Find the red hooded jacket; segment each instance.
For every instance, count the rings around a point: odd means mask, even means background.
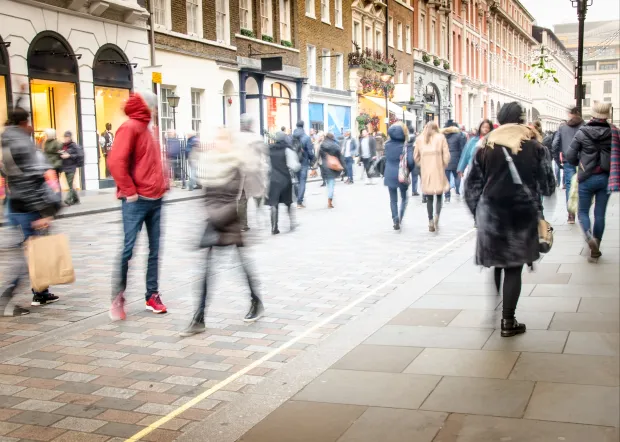
[[[129,119],[120,126],[117,130],[113,148],[108,156],[107,162],[109,170],[117,185],[117,197],[122,198],[137,195],[152,199],[159,199],[164,195],[168,187],[164,173],[159,145],[149,127],[151,119],[151,112],[143,98],[138,94],[132,94],[125,105],[124,110]]]

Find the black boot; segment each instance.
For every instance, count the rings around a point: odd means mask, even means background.
[[[182,337],[187,337],[202,333],[206,331],[205,318],[204,310],[199,308],[194,315],[191,322],[189,326],[179,334]]]
[[[295,219],[295,214],[292,205],[289,205],[287,209],[290,223],[290,230],[291,232],[295,230],[297,226]]]
[[[244,322],[254,322],[258,320],[262,315],[264,311],[264,307],[261,300],[257,297],[253,297],[251,301],[251,305],[249,310],[244,319]]]
[[[278,206],[272,206],[271,209],[271,220],[272,234],[275,235],[280,233],[279,229],[278,228]]]
[[[526,333],[526,328],[525,324],[518,323],[516,319],[512,318],[513,319],[502,319],[501,324],[501,337],[511,337],[516,335]]]

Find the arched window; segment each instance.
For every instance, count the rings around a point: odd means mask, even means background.
[[[271,96],[273,97],[284,98],[290,99],[290,92],[288,88],[284,85],[280,83],[273,83],[271,89]]]

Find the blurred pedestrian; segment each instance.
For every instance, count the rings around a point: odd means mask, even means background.
[[[561,164],[554,154],[553,147],[553,142],[556,132],[557,131],[548,131],[546,135],[544,136],[542,144],[545,146],[552,155],[554,162],[554,168],[556,180],[556,185],[558,188],[561,184],[561,174],[562,166]]]
[[[269,151],[271,168],[270,171],[270,180],[268,196],[266,204],[270,206],[271,218],[271,230],[273,235],[281,233],[278,226],[279,218],[279,204],[286,205],[289,218],[291,231],[295,229],[294,213],[292,207],[292,201],[293,185],[290,171],[287,165],[286,156],[286,149],[292,149],[287,136],[284,132],[278,132],[275,136],[275,142],[270,145]]]
[[[12,304],[12,298],[22,281],[27,280],[28,274],[28,266],[24,258],[23,245],[30,237],[45,233],[61,205],[60,193],[55,193],[45,180],[45,173],[50,167],[41,151],[37,149],[32,138],[33,130],[29,123],[29,112],[22,108],[18,100],[16,107],[10,111],[9,120],[1,136],[2,156],[2,173],[5,177],[9,198],[7,211],[10,228],[4,229],[2,243],[7,254],[4,258],[10,267],[3,274],[3,280],[0,296],[0,316],[20,316],[28,314],[28,310]],[[57,301],[59,298],[46,289],[40,292],[33,291],[32,305],[36,306]]]
[[[369,175],[369,171],[371,162],[375,160],[377,156],[376,145],[376,140],[370,136],[368,131],[365,127],[361,132],[360,136],[359,147],[359,154],[363,167],[361,176],[361,180],[364,180],[364,175],[365,173],[369,181],[365,184],[373,185],[373,178]]]
[[[606,209],[609,197],[608,187],[611,168],[612,126],[606,121],[610,118],[611,104],[595,101],[591,111],[592,119],[577,131],[566,155],[566,160],[573,166],[578,166],[578,192],[579,200],[578,216],[580,224],[591,252],[590,259],[595,260],[601,257],[600,246],[605,228]],[[594,198],[594,222],[593,226],[590,217],[590,207]]]
[[[197,183],[196,178],[196,161],[195,156],[191,154],[195,150],[200,150],[200,141],[198,136],[194,131],[190,131],[186,134],[185,155],[185,167],[187,171],[188,179],[188,188],[190,192],[200,187]],[[183,176],[183,187],[185,183],[185,176]]]
[[[304,132],[304,121],[299,121],[296,128],[293,133],[293,137],[292,141],[294,149],[298,154],[301,165],[299,172],[297,172],[297,178],[299,185],[297,195],[297,208],[301,209],[305,208],[304,201],[308,175],[308,171],[315,159],[314,148],[311,138]]]
[[[457,174],[462,178],[467,168],[470,167],[476,152],[485,136],[493,130],[493,125],[491,121],[487,119],[484,119],[479,126],[477,133],[471,137],[467,143],[459,161],[457,169]]]
[[[575,166],[569,163],[566,156],[575,135],[584,123],[578,108],[574,107],[569,111],[567,123],[560,126],[553,140],[553,145],[552,153],[557,162],[561,162],[564,173],[564,186],[566,190],[566,201],[568,210],[568,199],[570,192],[570,187],[572,178],[577,171]],[[568,216],[567,220],[568,224],[575,224],[575,214],[568,212]]]
[[[445,137],[449,146],[450,160],[446,166],[445,173],[449,182],[453,177],[455,190],[457,195],[460,196],[460,187],[461,181],[460,177],[457,173],[457,170],[461,155],[467,142],[467,137],[466,135],[453,120],[448,120],[445,127],[441,131]],[[445,194],[445,202],[449,204],[451,197],[451,191],[449,187]]]
[[[109,316],[114,320],[124,320],[126,316],[124,307],[129,265],[138,235],[144,225],[148,234],[149,251],[146,278],[146,290],[145,297],[146,309],[158,313],[166,313],[167,309],[163,303],[159,291],[159,254],[161,231],[161,217],[163,197],[169,187],[165,177],[159,144],[150,128],[152,114],[157,107],[157,97],[150,91],[131,94],[123,109],[129,119],[122,124],[117,131],[114,147],[109,155],[108,164],[111,174],[117,185],[117,198],[121,199],[121,208],[124,236],[122,252],[113,279],[112,302]]]
[[[58,187],[60,190],[60,175],[63,170],[63,159],[61,158],[62,148],[62,144],[57,139],[56,129],[51,128],[45,129],[46,139],[43,150],[47,161],[56,174],[58,181]]]
[[[242,114],[240,120],[240,131],[234,138],[234,143],[236,148],[241,150],[244,160],[245,166],[243,170],[244,174],[242,178],[242,189],[238,204],[239,219],[241,224],[241,230],[246,231],[250,230],[247,211],[248,198],[254,199],[258,213],[262,207],[269,185],[269,170],[270,166],[269,153],[269,149],[267,145],[259,135],[253,132],[253,127],[254,121],[250,114]]]
[[[320,187],[326,187],[326,182],[323,170],[323,166],[322,161],[320,154],[320,148],[325,138],[325,134],[322,130],[316,133],[314,145],[315,155],[315,164],[321,175],[322,183]]]
[[[414,162],[413,163],[413,168],[410,169],[412,190],[412,196],[419,196],[418,190],[418,184],[420,172],[419,166]],[[414,130],[410,124],[407,128],[409,133],[409,139],[407,147],[407,151],[413,161],[414,155],[415,145],[417,134]]]
[[[181,144],[175,129],[169,129],[166,133],[165,144],[166,142],[166,154],[169,166],[172,170],[172,177],[173,183],[176,181],[181,181],[181,188],[186,189],[185,177],[183,171],[182,159]],[[117,132],[117,138],[118,136],[118,130]]]
[[[72,132],[67,130],[64,134],[64,143],[63,143],[60,156],[62,160],[62,168],[66,178],[68,186],[68,195],[64,202],[69,206],[81,203],[77,192],[75,188],[76,187],[75,182],[76,171],[79,165],[79,148],[73,139]]]
[[[442,207],[442,198],[444,193],[449,189],[450,185],[445,170],[450,161],[450,154],[448,144],[445,136],[440,132],[437,124],[433,120],[424,127],[421,135],[417,137],[416,144],[414,150],[414,162],[419,165],[421,170],[421,182],[422,192],[426,199],[429,231],[434,232],[438,229],[440,216]],[[435,201],[435,206],[433,211],[433,205]]]
[[[335,180],[345,168],[345,161],[338,144],[335,139],[335,135],[331,132],[325,135],[325,138],[321,145],[320,152],[320,157],[323,165],[322,168],[322,172],[326,182],[328,197],[328,209],[333,209],[334,207],[333,203],[335,184]]]
[[[524,110],[518,102],[504,104],[498,115],[499,128],[490,133],[482,147],[476,152],[465,188],[466,201],[477,222],[478,229],[477,234],[476,264],[486,267],[495,267],[495,281],[498,294],[501,286],[501,274],[504,273],[501,336],[508,337],[526,332],[526,326],[515,319],[515,312],[521,291],[523,266],[534,262],[540,258],[540,248],[537,223],[542,216],[542,196],[551,196],[555,190],[555,182],[551,165],[541,144],[533,137],[534,133],[532,129],[524,125]],[[509,164],[514,164],[516,173],[511,170]]]
[[[205,313],[208,297],[209,278],[212,271],[212,258],[215,248],[232,246],[236,248],[250,291],[250,308],[244,319],[245,322],[254,322],[260,318],[264,310],[263,304],[258,295],[258,285],[243,249],[244,245],[237,205],[238,195],[242,187],[243,177],[254,174],[246,169],[247,153],[243,146],[236,146],[233,141],[233,137],[228,129],[222,128],[218,131],[215,143],[215,148],[209,152],[207,164],[200,164],[205,172],[202,180],[206,193],[207,224],[198,247],[206,250],[206,263],[196,310],[189,326],[180,335],[184,337],[194,335],[205,331]],[[278,132],[276,138],[286,137],[285,132]],[[246,126],[249,121],[245,119]]]
[[[391,214],[394,230],[400,230],[400,226],[405,213],[408,201],[408,184],[399,181],[399,165],[403,154],[407,156],[407,160],[409,170],[413,170],[413,154],[407,155],[407,147],[409,136],[408,130],[404,124],[400,123],[396,123],[388,128],[388,140],[385,144],[385,154],[386,162],[384,174],[384,184],[388,189],[389,193]],[[400,212],[398,206],[398,192],[400,191],[401,201]]]
[[[345,171],[347,179],[345,183],[348,184],[354,184],[353,170],[354,158],[357,154],[357,140],[352,137],[350,129],[344,132],[344,137],[341,143],[341,151],[343,156],[345,160]]]

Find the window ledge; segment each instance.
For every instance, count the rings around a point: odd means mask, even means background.
[[[280,49],[296,53],[300,53],[299,49],[286,47],[276,43],[267,42],[260,39],[248,37],[240,34],[235,34],[235,38],[256,42],[256,43],[274,47]]]
[[[316,19],[316,16],[313,14],[306,13],[305,15],[307,18]]]
[[[344,27],[341,25],[335,25],[335,27],[340,29],[344,30]]]
[[[331,25],[331,22],[327,19],[323,19],[322,17],[321,22],[326,24]]]
[[[215,41],[197,37],[173,31],[165,29],[158,29],[156,26],[155,31],[159,33],[183,39],[188,40],[195,41],[201,43],[226,49],[236,51],[238,47],[228,44],[222,43]]]

